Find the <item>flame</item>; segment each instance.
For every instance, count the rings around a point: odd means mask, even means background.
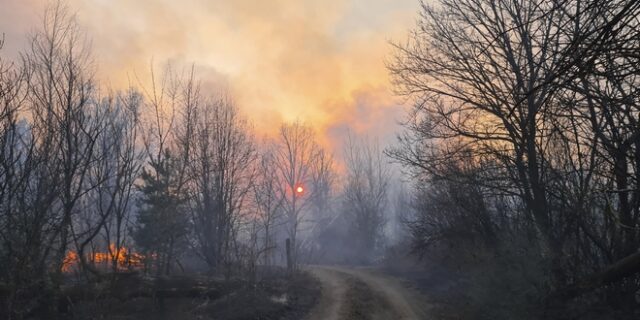
[[[79,258],[76,252],[74,251],[68,251],[63,261],[62,267],[62,271],[64,272],[68,272],[79,262]]]
[[[117,261],[117,270],[141,269],[144,264],[145,256],[141,254],[133,252],[129,249],[125,247],[122,247],[118,250],[114,244],[110,244],[107,252],[94,252],[96,253],[86,255],[86,261],[95,265],[101,265],[104,267],[110,267],[113,260]],[[67,253],[63,261],[62,270],[64,272],[70,272],[77,268],[80,263],[80,259],[76,251],[70,250]]]

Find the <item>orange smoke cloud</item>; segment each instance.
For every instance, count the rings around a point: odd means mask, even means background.
[[[243,0],[234,1],[164,0],[68,0],[69,7],[77,13],[78,19],[92,41],[99,78],[105,83],[116,88],[148,79],[147,75],[152,58],[156,65],[169,61],[178,68],[196,65],[205,85],[228,87],[240,106],[253,121],[259,133],[273,133],[282,121],[302,120],[315,127],[325,144],[331,145],[335,128],[348,124],[356,131],[363,131],[373,136],[398,130],[395,121],[387,121],[398,107],[390,89],[389,77],[383,61],[391,54],[390,39],[402,40],[413,23],[418,4],[417,0],[375,0],[369,1],[347,0],[287,0],[265,1]],[[4,0],[2,5],[10,10],[0,11],[0,32],[6,32],[9,37],[7,46],[22,46],[25,42],[13,41],[39,23],[38,18],[46,0]]]

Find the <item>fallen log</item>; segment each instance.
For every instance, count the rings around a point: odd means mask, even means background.
[[[193,288],[171,288],[151,290],[141,290],[130,292],[124,300],[128,300],[132,298],[142,297],[151,298],[207,298],[214,300],[222,296],[224,292],[213,288],[195,287]]]
[[[566,301],[606,285],[612,284],[634,275],[640,272],[640,252],[636,252],[612,264],[601,271],[586,277],[578,281],[573,284],[558,290],[549,297],[550,300],[558,299],[561,301]]]

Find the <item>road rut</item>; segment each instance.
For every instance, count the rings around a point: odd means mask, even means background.
[[[319,302],[311,311],[306,320],[344,320],[387,319],[402,320],[427,319],[425,300],[419,293],[405,286],[397,279],[380,273],[370,269],[326,266],[312,266],[307,268],[313,275],[319,279],[322,285],[322,295]]]

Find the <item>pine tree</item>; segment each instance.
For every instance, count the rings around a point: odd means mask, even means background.
[[[137,245],[141,248],[158,275],[163,274],[170,274],[172,264],[177,258],[176,253],[181,251],[186,245],[186,235],[188,231],[188,218],[184,208],[185,198],[180,191],[179,164],[169,151],[165,151],[159,161],[152,162],[149,169],[144,169],[141,176],[142,184],[139,188],[141,195],[138,205],[138,213],[137,224],[133,235]]]

